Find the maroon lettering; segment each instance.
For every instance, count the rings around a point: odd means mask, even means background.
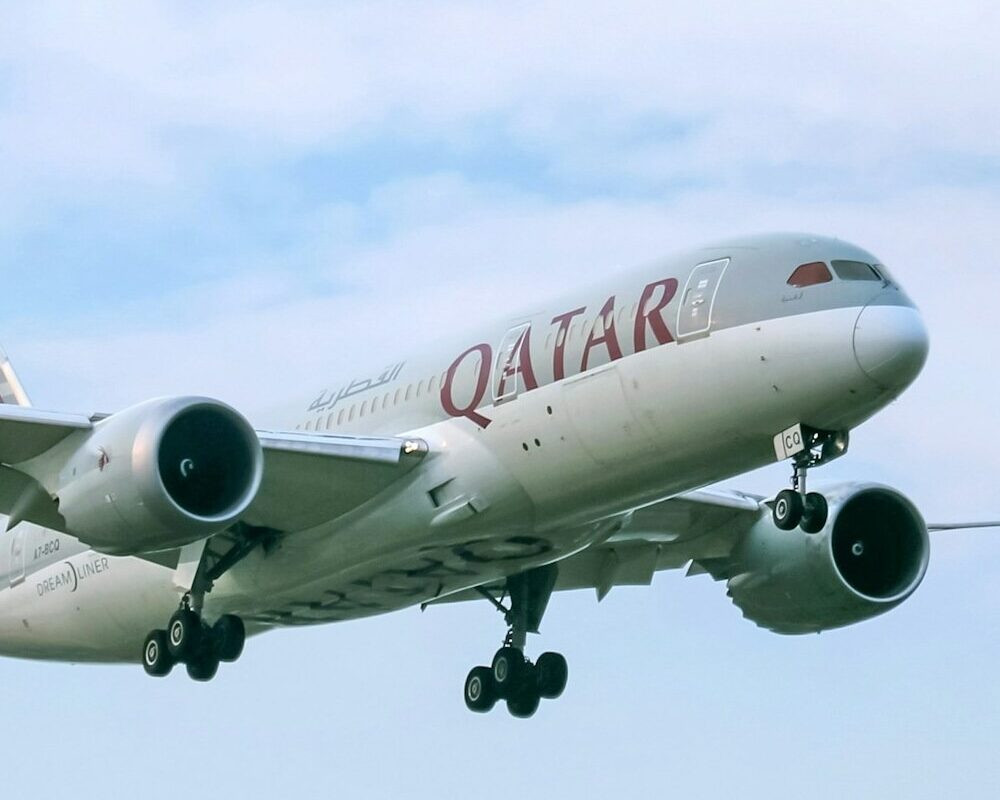
[[[640,299],[634,327],[634,352],[638,353],[646,350],[646,330],[647,324],[652,330],[657,343],[661,345],[673,342],[674,338],[667,326],[661,313],[673,299],[678,289],[678,280],[671,278],[648,284],[643,291]],[[652,308],[646,308],[658,288],[662,288],[663,292],[657,304]]]
[[[530,324],[520,335],[512,349],[500,373],[496,395],[499,399],[505,396],[506,383],[509,378],[515,380],[518,374],[523,375],[525,392],[539,388],[533,369],[530,352],[530,335],[531,329]]]
[[[448,370],[440,394],[442,406],[451,417],[466,417],[484,430],[491,424],[492,420],[480,414],[476,410],[484,399],[489,387],[489,375],[492,362],[492,349],[489,344],[482,343],[469,348],[456,359]],[[459,407],[454,400],[454,382],[457,371],[467,357],[478,352],[481,359],[477,371],[476,386],[473,397],[469,404],[464,407]]]
[[[586,307],[582,307],[555,317],[554,317],[551,324],[560,324],[556,336],[553,360],[553,376],[555,381],[562,380],[565,376],[565,347],[571,322],[573,318],[585,312]]]
[[[622,359],[622,353],[616,332],[614,317],[615,296],[611,296],[607,301],[601,311],[585,344],[581,367],[581,371],[586,371],[588,368],[590,352],[596,345],[605,344],[611,361]],[[596,335],[600,327],[601,335]]]

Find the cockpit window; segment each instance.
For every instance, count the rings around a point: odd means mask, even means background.
[[[875,270],[873,266],[863,262],[848,260],[833,260],[831,263],[836,274],[841,280],[856,281],[883,281],[882,276]]]
[[[824,262],[811,262],[798,266],[787,281],[788,285],[799,288],[832,281],[832,276],[828,268]]]

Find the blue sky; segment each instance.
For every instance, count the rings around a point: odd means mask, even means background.
[[[851,239],[878,253],[921,305],[932,334],[932,355],[922,378],[903,398],[855,434],[851,453],[822,476],[881,480],[907,491],[931,519],[998,517],[996,473],[995,250],[1000,211],[1000,89],[995,56],[1000,14],[992,4],[843,3],[818,9],[791,3],[603,3],[519,2],[0,4],[0,336],[39,406],[109,411],[153,395],[206,391],[267,422],[281,402],[308,396],[360,359],[380,363],[403,342],[432,338],[518,292],[527,300],[715,236],[776,229],[810,230]],[[339,791],[376,797],[445,797],[510,788],[524,797],[643,793],[755,797],[995,797],[1000,696],[997,686],[1000,539],[970,532],[936,538],[928,579],[913,598],[886,618],[818,637],[785,639],[754,629],[711,581],[664,574],[647,590],[617,590],[599,607],[588,593],[558,597],[547,616],[542,644],[570,656],[571,688],[529,723],[466,714],[459,694],[467,668],[489,657],[504,631],[487,606],[448,608],[261,638],[208,688],[178,678],[154,684],[137,669],[0,662],[7,736],[5,789],[12,794],[62,789],[93,798],[144,783],[148,797],[170,797],[171,764],[190,765],[183,786],[251,797]],[[764,494],[785,483],[783,465],[731,483]]]

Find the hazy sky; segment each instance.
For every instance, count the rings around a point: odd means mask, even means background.
[[[718,235],[794,229],[841,236],[877,252],[923,308],[932,336],[932,356],[921,379],[901,400],[855,434],[851,454],[815,476],[876,479],[905,490],[933,521],[1000,516],[997,476],[997,240],[1000,229],[1000,14],[992,3],[698,3],[672,9],[662,2],[176,3],[10,3],[0,1],[0,334],[37,406],[67,410],[113,410],[156,394],[208,392],[267,422],[283,400],[306,397],[363,358],[370,362],[519,299],[528,304],[550,292]],[[935,537],[930,571],[915,597],[884,618],[818,637],[780,638],[747,624],[712,580],[665,573],[648,589],[618,589],[598,606],[591,593],[558,596],[532,649],[565,651],[572,671],[567,694],[528,722],[466,713],[460,693],[467,669],[490,658],[505,629],[486,604],[407,612],[376,620],[268,635],[210,685],[147,679],[139,666],[108,668],[0,661],[4,796],[178,797],[179,791],[241,797],[632,797],[993,798],[999,793],[1000,532]],[[783,464],[731,484],[770,494],[787,480]]]

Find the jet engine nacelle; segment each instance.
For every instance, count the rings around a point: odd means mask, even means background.
[[[850,483],[825,490],[830,512],[826,526],[818,534],[777,530],[769,514],[756,523],[736,548],[727,592],[746,617],[761,626],[783,634],[816,632],[852,624],[888,611],[907,599],[922,581],[929,561],[929,542],[925,522],[913,504],[899,492],[881,485]]]
[[[239,413],[223,403],[206,398],[184,397],[151,400],[97,422],[92,430],[71,437],[36,460],[33,472],[56,497],[66,531],[101,552],[119,555],[147,553],[182,546],[222,531],[234,523],[254,500],[261,482],[263,467],[262,449],[255,431]]]

